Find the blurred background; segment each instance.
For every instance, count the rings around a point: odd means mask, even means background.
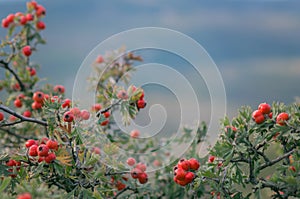
[[[58,0],[44,1],[37,1],[47,8],[47,14],[44,19],[47,27],[43,34],[47,41],[47,45],[40,46],[38,52],[34,54],[32,59],[41,64],[42,68],[39,72],[40,77],[47,77],[46,82],[66,85],[67,96],[71,97],[73,84],[77,70],[86,56],[97,44],[114,34],[133,28],[149,26],[155,26],[173,29],[181,32],[193,38],[203,46],[219,68],[225,85],[227,96],[227,113],[231,118],[235,115],[239,106],[250,105],[255,109],[260,102],[282,101],[286,103],[295,102],[295,97],[300,95],[300,11],[300,1],[203,1],[195,0],[185,1],[133,0],[111,1],[97,0],[82,1],[70,0]],[[1,19],[11,12],[25,11],[26,1],[14,0],[0,0],[0,15]],[[0,39],[6,34],[6,29],[0,29]],[[168,55],[163,58],[168,60]],[[156,60],[152,56],[151,61]]]

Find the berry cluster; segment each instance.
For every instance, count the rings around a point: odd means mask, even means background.
[[[100,125],[103,126],[104,126],[108,125],[109,121],[109,118],[111,114],[110,115],[110,111],[107,111],[103,113],[102,114],[105,119],[102,121],[101,121]],[[101,104],[97,103],[93,105],[91,109],[92,109],[92,112],[96,112],[95,113],[100,111],[102,108]]]
[[[53,162],[56,158],[56,156],[54,152],[55,151],[59,148],[58,143],[56,140],[46,138],[42,138],[40,141],[34,140],[31,139],[26,141],[25,146],[28,150],[28,155],[32,157],[39,157],[37,160],[39,162],[39,163],[44,161],[49,164]],[[35,158],[30,160],[36,160]]]
[[[200,166],[200,165],[199,161],[194,158],[192,158],[188,160],[184,159],[179,160],[178,164],[173,168],[174,174],[174,182],[182,186],[185,186],[190,183],[194,180],[195,176],[194,172],[198,170]]]
[[[75,120],[88,120],[90,117],[90,112],[84,109],[82,110],[78,109],[80,108],[74,107],[64,113],[63,118],[64,122],[66,122],[70,123],[74,121]],[[70,105],[70,100],[67,100],[67,103],[65,100],[64,103],[63,102],[62,107],[69,107]]]
[[[258,107],[258,110],[256,110],[252,113],[252,117],[256,124],[260,124],[264,122],[267,117],[271,118],[270,119],[273,117],[273,113],[271,111],[271,107],[269,104],[265,103],[261,103]],[[279,113],[276,118],[276,123],[281,126],[282,126],[286,125],[286,121],[290,118],[289,117],[288,113],[282,112],[283,113]]]
[[[132,167],[133,167],[130,173],[132,178],[134,179],[138,179],[138,181],[142,184],[143,184],[147,183],[148,179],[148,176],[146,172],[147,166],[144,164],[140,162],[137,164],[136,165],[136,160],[133,158],[128,158],[127,160],[127,164]]]
[[[33,1],[27,3],[28,13],[24,13],[18,12],[14,14],[9,14],[6,18],[2,19],[2,27],[4,28],[8,28],[14,26],[19,26],[17,25],[23,26],[29,23],[29,22],[33,22],[38,30],[42,30],[46,28],[46,26],[44,22],[40,20],[46,13],[46,9],[41,5],[37,4],[37,2]]]
[[[19,171],[20,170],[21,162],[19,161],[15,161],[17,160],[10,159],[10,160],[6,162],[6,166],[12,167],[13,168],[9,168],[8,171],[8,172],[13,173],[9,175],[13,178],[17,177],[16,176],[15,172],[14,174],[14,169],[15,167],[16,171]]]
[[[133,102],[132,105],[136,105],[136,106],[138,110],[141,109],[145,108],[147,103],[146,102],[144,98],[144,92],[141,88],[140,90],[142,91],[135,95],[136,93],[138,88],[132,85],[128,89],[128,91],[123,90],[119,90],[117,93],[117,98],[120,99],[125,100],[129,100]],[[129,94],[131,94],[130,98],[129,95]]]

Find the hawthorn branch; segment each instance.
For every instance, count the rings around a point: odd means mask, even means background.
[[[281,156],[277,157],[277,158],[263,164],[259,167],[256,169],[260,170],[264,169],[277,163],[286,158],[293,153],[295,149],[294,149],[290,151]]]
[[[114,106],[119,105],[119,104],[122,100],[123,99],[119,99],[119,100],[114,103],[113,103],[109,106],[106,108],[99,111],[96,115],[98,117],[100,117],[100,115],[108,111],[114,107]]]
[[[0,105],[0,110],[4,110],[3,111],[12,115],[20,119],[20,121],[12,122],[13,123],[0,124],[0,127],[10,126],[20,123],[25,122],[29,122],[34,123],[47,127],[48,125],[46,121],[40,120],[33,118],[24,117],[24,116],[19,114],[7,107],[1,104]]]
[[[15,72],[16,71],[12,70],[9,66],[9,63],[2,60],[0,60],[0,67],[1,67],[9,71],[14,77],[20,86],[21,90],[21,91],[25,91],[25,89],[26,91],[25,86],[19,77]]]

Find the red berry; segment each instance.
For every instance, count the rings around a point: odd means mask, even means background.
[[[27,23],[27,19],[26,16],[20,16],[19,22],[21,25],[25,25]]]
[[[271,111],[268,115],[271,120],[273,116],[273,113]]]
[[[128,99],[128,95],[126,91],[124,90],[120,90],[117,94],[117,98],[121,99],[126,100]]]
[[[31,47],[27,45],[28,46],[23,47],[22,51],[24,55],[28,57],[29,56],[32,54]]]
[[[138,138],[140,135],[140,131],[138,130],[132,130],[130,134],[131,137],[134,138]]]
[[[175,172],[174,174],[175,174],[176,179],[180,181],[184,180],[187,172],[183,169],[182,168],[178,168]]]
[[[286,122],[289,118],[289,115],[287,113],[283,112],[284,113],[281,113],[277,116],[276,121],[276,123],[282,126],[286,125],[285,124],[285,120]]]
[[[182,186],[185,186],[189,183],[185,180],[181,180],[183,181],[179,180],[178,179],[177,183]]]
[[[265,118],[264,117],[263,113],[259,110],[255,110],[252,114],[252,118],[254,119],[257,124],[259,124],[263,123]]]
[[[74,107],[70,109],[70,112],[73,114],[74,118],[80,118],[81,116],[81,112],[79,108],[75,107]]]
[[[17,162],[15,160],[11,159],[7,162],[6,161],[6,166],[10,166],[10,167],[18,165],[17,164]]]
[[[290,166],[289,168],[291,171],[296,172],[296,168],[294,166]]]
[[[271,106],[269,104],[265,103],[261,103],[258,107],[258,110],[262,112],[264,114],[269,114],[271,111]]]
[[[37,144],[37,142],[35,140],[31,139],[29,140],[27,140],[25,144],[26,149],[27,148],[31,148],[30,147]]]
[[[96,112],[100,111],[102,107],[101,106],[100,104],[94,104],[92,107],[92,111]]]
[[[100,154],[101,152],[100,148],[96,147],[94,147],[92,151],[92,152],[96,154]]]
[[[185,176],[185,181],[188,181],[186,182],[191,183],[193,180],[195,176],[193,172],[187,172],[187,174]]]
[[[24,111],[23,116],[26,117],[31,117],[31,112],[29,110],[25,110],[27,111]]]
[[[110,116],[110,112],[108,111],[104,112],[103,114],[105,118],[109,118]]]
[[[10,23],[14,22],[15,15],[13,14],[9,14],[6,18],[6,20]]]
[[[31,76],[37,75],[36,74],[36,70],[35,69],[31,67],[27,67],[26,70],[29,71],[30,75]]]
[[[24,194],[19,194],[17,197],[17,199],[31,199],[32,198],[30,193],[22,193]]]
[[[19,108],[22,107],[23,104],[21,100],[20,99],[16,99],[14,102],[15,107]]]
[[[52,104],[53,103],[58,102],[59,103],[60,102],[60,98],[57,96],[52,96],[51,99]]]
[[[141,162],[137,164],[136,167],[137,168],[141,170],[143,172],[145,172],[147,168],[147,167],[143,162],[142,164]]]
[[[53,91],[61,94],[63,94],[65,91],[65,87],[61,85],[56,85],[53,90],[55,90]]]
[[[56,159],[56,155],[54,153],[50,153],[44,158],[46,159],[44,159],[46,163],[50,164],[51,163]]]
[[[126,188],[126,185],[121,182],[122,181],[117,181],[116,186],[116,187],[118,190],[119,191],[120,191]]]
[[[137,102],[137,106],[140,110],[141,109],[145,108],[146,104],[146,101],[142,100],[138,100]]]
[[[34,93],[32,99],[33,97],[33,100],[39,103],[42,103],[44,99],[44,93],[39,91],[38,91]]]
[[[38,161],[39,163],[45,161],[45,157],[39,157]]]
[[[7,19],[2,19],[2,27],[4,28],[8,28],[10,23],[9,22]]]
[[[194,170],[198,170],[200,166],[200,165],[199,161],[194,158],[192,158],[188,160],[190,164],[190,169]]]
[[[38,154],[38,156],[47,156],[49,151],[49,147],[47,145],[43,144],[39,145],[37,150]]]
[[[63,117],[63,120],[66,122],[71,122],[75,119],[74,118],[73,114],[69,111],[65,112],[65,113]]]
[[[70,99],[66,99],[63,101],[62,108],[66,108],[66,107],[70,108],[71,104],[71,100]]]
[[[129,166],[133,166],[136,162],[137,161],[133,158],[131,157],[127,159],[127,163]]]
[[[32,21],[34,18],[35,17],[31,14],[29,12],[26,16],[27,21]]]
[[[40,17],[46,14],[46,10],[43,6],[39,5],[38,5],[34,8],[36,9],[36,13],[37,17]]]
[[[46,27],[45,23],[42,21],[38,21],[36,24],[36,28],[39,30],[44,30]]]
[[[47,137],[43,137],[42,139],[41,137],[40,144],[46,144],[47,143],[49,139]]]
[[[80,114],[82,119],[84,120],[88,120],[90,118],[90,114],[89,111],[85,110],[81,110],[81,113]]]
[[[13,122],[17,120],[17,117],[13,115],[10,115],[9,117],[9,121]]]
[[[215,158],[215,156],[209,156],[208,162],[210,163],[214,162]]]
[[[104,60],[102,55],[99,55],[96,60],[97,63],[99,64],[103,62]]]
[[[0,112],[0,121],[3,121],[4,119],[4,113],[2,112]]]
[[[144,92],[143,90],[139,99],[142,100],[144,99]]]
[[[38,150],[38,146],[37,145],[33,145],[29,148],[28,153],[30,156],[37,156],[38,155],[37,148]]]
[[[142,171],[138,168],[134,168],[133,170],[132,168],[131,174],[132,178],[137,179],[140,173],[141,174],[142,172],[144,171]]]
[[[30,1],[32,2],[27,2],[27,6],[28,10],[37,9],[38,4],[37,3],[36,1]]]
[[[147,174],[143,172],[144,173],[140,173],[138,176],[138,179],[141,184],[143,184],[147,183],[148,179],[148,175]]]
[[[178,168],[182,168],[183,170],[188,171],[190,168],[190,162],[188,160],[182,159],[178,162]]]
[[[56,140],[50,139],[46,142],[46,144],[50,150],[51,149],[56,150],[58,147],[58,142]]]
[[[109,120],[106,120],[100,123],[102,124],[99,125],[103,126],[106,126],[109,122]]]
[[[33,110],[41,109],[42,108],[42,104],[38,102],[34,101],[31,106]]]

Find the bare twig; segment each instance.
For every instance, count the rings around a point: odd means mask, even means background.
[[[119,104],[122,100],[123,99],[119,99],[119,100],[112,104],[106,108],[99,111],[96,115],[98,117],[100,117],[100,115],[108,111],[114,107],[114,106],[119,105]]]
[[[0,60],[0,67],[1,67],[7,70],[14,76],[16,80],[19,84],[21,89],[21,91],[25,91],[26,89],[23,83],[19,77],[19,76],[15,73],[16,72],[9,67],[9,63],[2,60]]]
[[[6,123],[0,124],[0,127],[10,126],[13,125],[24,122],[29,122],[38,124],[44,126],[48,126],[48,125],[46,121],[39,120],[34,118],[23,117],[25,116],[19,114],[7,107],[1,104],[0,105],[0,110],[4,110],[3,111],[12,115],[20,119],[20,121],[18,121],[10,123]]]

